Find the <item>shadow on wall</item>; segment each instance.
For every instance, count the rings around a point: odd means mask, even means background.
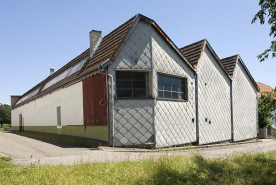
[[[238,156],[215,159],[206,159],[201,156],[195,156],[191,158],[179,157],[167,158],[163,158],[157,161],[152,170],[152,172],[149,171],[150,175],[145,179],[138,179],[137,184],[199,184],[269,184],[276,184],[275,167],[276,163],[275,152],[273,157],[264,156],[264,154],[249,155],[243,154],[236,155]]]

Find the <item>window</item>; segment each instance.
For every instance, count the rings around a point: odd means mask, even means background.
[[[60,128],[61,128],[61,107],[59,107],[61,106],[57,107],[57,127]]]
[[[158,74],[158,98],[167,99],[183,100],[187,100],[188,99],[187,92],[187,79],[177,78]]]
[[[64,79],[69,76],[80,70],[85,62],[87,58],[86,56],[85,58],[84,58],[73,66],[72,66],[68,68],[60,74],[49,81],[47,82],[43,88],[43,90],[44,90],[53,85]]]
[[[117,97],[126,98],[144,98],[148,97],[148,80],[148,73],[144,72],[127,72],[117,71],[116,74],[116,83]]]

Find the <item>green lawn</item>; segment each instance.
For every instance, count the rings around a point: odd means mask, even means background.
[[[3,128],[1,128],[1,123],[0,126],[0,131],[4,131],[4,128],[10,128],[12,126],[9,124],[3,124]]]
[[[8,162],[9,158],[0,158],[0,184],[26,184],[30,185],[35,184],[109,184],[205,184],[252,184],[256,185],[271,184],[276,184],[276,151],[263,154],[238,154],[232,157],[217,159],[206,159],[200,156],[195,156],[190,158],[186,157],[164,157],[160,159],[139,161],[140,162],[129,162],[131,161],[116,163],[97,163],[66,166],[33,166],[25,167],[12,164]]]

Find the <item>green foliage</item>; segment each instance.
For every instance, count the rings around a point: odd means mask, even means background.
[[[10,157],[0,156],[0,161],[4,161],[7,162],[11,161],[11,158]]]
[[[0,124],[11,124],[11,116],[10,109],[11,109],[10,105],[5,104],[1,104],[0,102]]]
[[[259,127],[261,128],[266,127],[270,127],[271,129],[272,124],[270,119],[275,117],[274,116],[272,113],[272,111],[276,109],[276,100],[274,97],[274,92],[262,92],[260,99],[259,97],[258,106],[259,123]]]
[[[269,35],[273,37],[274,39],[276,36],[276,0],[260,0],[259,2],[259,6],[262,8],[257,12],[252,21],[252,24],[255,23],[259,18],[260,24],[265,24],[265,20],[267,16],[268,18],[268,24],[271,25],[270,31]],[[276,40],[273,40],[269,49],[267,49],[262,53],[258,55],[258,58],[261,62],[268,58],[268,57],[270,53],[272,54],[272,58],[275,57],[276,57]]]
[[[276,184],[276,152],[252,154],[239,154],[229,157],[214,159],[207,159],[201,156],[197,155],[190,158],[185,156],[168,156],[164,155],[157,158],[153,158],[149,160],[118,162],[95,163],[75,165],[65,166],[61,165],[55,166],[24,166],[14,165],[9,162],[0,160],[0,184],[26,184],[30,185],[35,184],[107,184],[161,184],[167,185],[174,184],[196,184],[200,185],[213,184],[223,185],[232,184],[260,185],[267,184]]]

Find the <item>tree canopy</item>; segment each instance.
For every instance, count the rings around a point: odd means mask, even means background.
[[[1,104],[0,102],[0,124],[11,124],[11,118],[10,107],[11,109],[10,105],[5,104]]]
[[[260,99],[259,97],[258,106],[259,123],[259,127],[261,128],[266,127],[271,127],[272,125],[271,119],[275,117],[274,116],[272,113],[272,111],[276,109],[276,104],[275,93],[273,92],[262,92]]]
[[[256,14],[253,19],[251,23],[253,24],[254,23],[258,20],[260,21],[260,24],[265,24],[265,21],[267,17],[268,19],[267,23],[271,26],[269,35],[274,38],[276,37],[276,0],[260,0],[259,3],[259,5],[261,8]],[[267,49],[263,52],[257,56],[258,58],[261,62],[268,58],[271,53],[272,57],[276,57],[276,41],[275,39],[271,41],[271,43],[270,48]]]

